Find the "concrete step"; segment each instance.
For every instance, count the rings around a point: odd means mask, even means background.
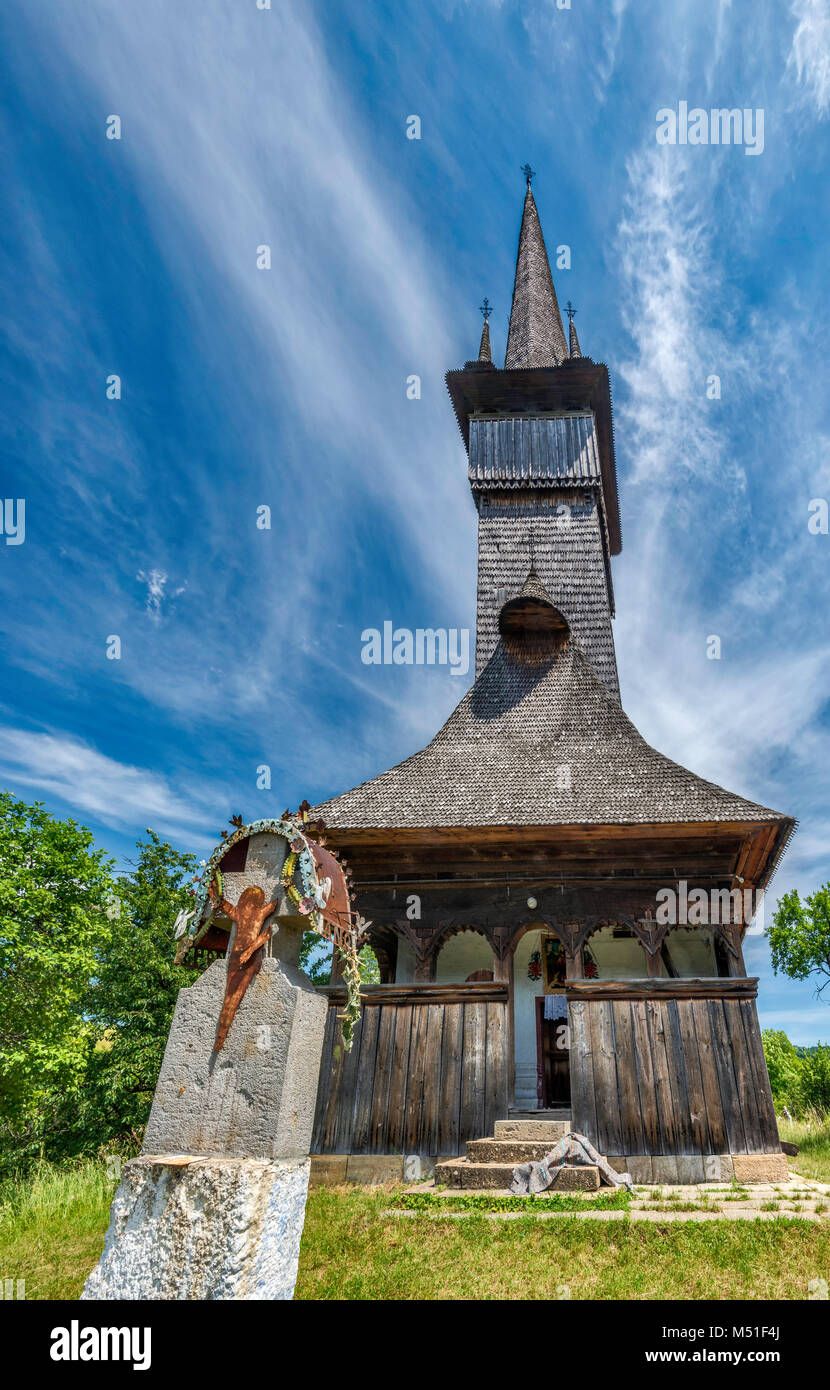
[[[508,1119],[513,1120],[532,1120],[571,1121],[571,1111],[568,1107],[549,1109],[537,1109],[533,1110],[523,1109],[510,1106],[508,1112]]]
[[[547,1142],[550,1148],[570,1131],[570,1123],[562,1120],[556,1121],[545,1119],[511,1119],[494,1122],[494,1140],[509,1140],[533,1142]]]
[[[485,1190],[509,1189],[515,1164],[510,1162],[471,1162],[463,1157],[437,1164],[435,1171],[435,1184],[444,1183],[453,1188]],[[560,1169],[552,1186],[548,1191],[597,1191],[601,1185],[598,1167],[565,1165]]]
[[[519,1163],[541,1160],[554,1146],[555,1140],[547,1138],[532,1140],[518,1138],[479,1139],[466,1142],[466,1158],[472,1162],[508,1162]]]

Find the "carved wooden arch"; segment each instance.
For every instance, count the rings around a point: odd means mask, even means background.
[[[546,932],[555,930],[548,921],[541,919],[535,919],[528,922],[519,928],[510,932],[509,938],[506,949],[506,953],[514,955],[517,947],[522,938],[532,931]]]
[[[590,915],[575,921],[561,921],[554,919],[546,919],[545,925],[560,941],[564,949],[566,961],[566,975],[577,977],[582,976],[584,969],[584,961],[583,952],[588,942],[595,932],[606,927],[627,927],[643,947],[645,943],[639,929],[641,924],[629,913],[612,913],[599,916]]]
[[[424,926],[419,921],[406,918],[396,918],[389,925],[391,930],[408,943],[414,953],[414,979],[416,983],[428,983],[434,979],[435,958],[433,945],[435,936],[435,930]]]
[[[504,950],[502,938],[503,934],[498,928],[494,929],[468,922],[444,919],[439,921],[437,929],[431,940],[431,948],[434,973],[441,950],[451,939],[465,932],[470,932],[482,937],[493,954],[494,976],[496,972],[496,968],[503,958]]]

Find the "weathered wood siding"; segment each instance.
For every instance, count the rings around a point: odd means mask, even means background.
[[[494,1120],[507,1116],[509,1047],[506,986],[489,983],[464,985],[380,986],[368,989],[351,1053],[344,1053],[336,1014],[344,995],[332,990],[323,1050],[312,1153],[415,1153],[432,1156],[454,1156],[463,1152],[465,1141],[492,1133]]]
[[[689,1155],[781,1152],[754,998],[748,997],[753,981],[715,982],[710,990],[692,988],[701,982],[665,981],[653,993],[622,982],[602,998],[600,989],[592,999],[586,988],[570,990],[572,1119],[574,1130],[584,1133],[606,1154]],[[736,989],[725,997],[711,997],[717,988],[735,985]],[[681,997],[666,997],[671,989]]]

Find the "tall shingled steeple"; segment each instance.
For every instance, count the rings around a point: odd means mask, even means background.
[[[526,189],[515,277],[505,370],[492,364],[488,330],[489,300],[482,304],[485,326],[479,358],[446,375],[447,384],[468,453],[468,477],[478,513],[478,582],[476,632],[476,674],[480,676],[496,651],[500,638],[499,615],[504,604],[520,596],[530,565],[612,698],[620,699],[612,625],[614,606],[610,560],[621,548],[609,378],[606,366],[582,355],[570,312],[570,345],[563,325],[531,186],[532,170],[525,166]]]
[[[532,171],[525,165],[527,184],[519,241],[505,363],[505,369],[559,366],[568,357],[569,353],[541,226],[531,187]]]

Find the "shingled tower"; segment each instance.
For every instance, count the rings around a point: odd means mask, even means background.
[[[505,366],[493,365],[487,299],[479,355],[445,378],[467,451],[469,480],[478,515],[479,550],[476,681],[430,743],[402,763],[317,807],[332,846],[347,854],[383,983],[365,990],[366,1008],[352,1055],[337,1062],[339,992],[334,983],[315,1130],[316,1153],[384,1156],[384,1175],[406,1154],[432,1158],[468,1152],[477,1172],[458,1162],[444,1167],[445,1181],[505,1187],[514,1153],[483,1137],[516,1111],[558,1115],[532,1124],[571,1126],[640,1181],[691,1181],[785,1174],[755,1005],[757,980],[747,977],[742,951],[747,899],[766,886],[793,829],[794,820],[694,775],[648,745],[621,709],[612,630],[611,560],[621,546],[608,368],[581,353],[570,304],[566,340],[528,169]],[[704,915],[659,916],[667,896],[678,904],[703,900]]]
[[[610,693],[620,697],[611,621],[614,611],[610,559],[621,547],[608,371],[580,354],[575,331],[566,339],[537,208],[528,179],[520,232],[504,371],[493,368],[488,335],[486,357],[447,374],[447,384],[469,454],[469,479],[478,513],[478,568],[476,674],[480,674],[495,650],[499,607],[518,593],[532,564],[556,605],[560,607]]]

